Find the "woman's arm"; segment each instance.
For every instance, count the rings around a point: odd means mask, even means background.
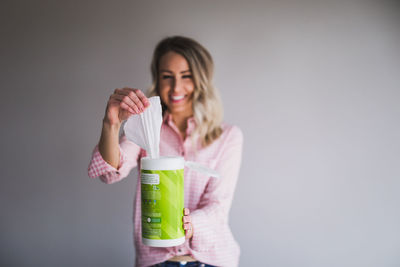
[[[100,140],[98,146],[99,151],[103,159],[110,165],[117,169],[119,168],[120,162],[119,138],[119,133],[121,124],[112,125],[105,121],[103,121],[103,125]]]
[[[99,151],[99,147],[97,145],[92,153],[92,157],[88,169],[88,174],[90,178],[94,178],[99,177],[104,183],[111,184],[117,182],[126,177],[130,173],[131,169],[137,166],[137,162],[141,151],[141,148],[132,142],[128,140],[124,135],[120,139],[118,147],[119,161],[117,168],[113,167],[105,161]]]
[[[142,113],[145,108],[149,106],[149,101],[141,91],[137,89],[128,88],[116,89],[107,102],[107,106],[104,118],[100,140],[92,155],[92,159],[89,165],[88,172],[89,176],[93,178],[99,176],[105,183],[112,183],[118,181],[128,175],[129,171],[136,165],[137,156],[141,149],[136,145],[124,138],[120,141],[119,134],[122,123],[132,115]],[[129,164],[124,164],[124,162],[129,162]],[[126,153],[129,157],[125,157]]]
[[[141,91],[137,89],[127,88],[115,89],[114,93],[110,97],[107,103],[107,107],[103,121],[103,125],[99,145],[99,151],[105,161],[116,169],[119,165],[120,154],[118,145],[119,143],[119,133],[122,122],[127,119],[133,114],[138,114],[144,111],[145,108],[149,106],[149,101]]]

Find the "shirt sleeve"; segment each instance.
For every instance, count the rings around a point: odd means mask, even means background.
[[[221,152],[221,156],[216,168],[220,175],[220,178],[211,178],[200,200],[199,208],[191,213],[191,217],[194,231],[190,244],[191,248],[196,251],[207,251],[213,249],[217,243],[222,243],[229,247],[228,240],[219,240],[220,234],[228,229],[228,221],[229,213],[239,173],[241,161],[243,138],[241,130],[237,127],[232,127],[229,132],[223,145]]]
[[[120,154],[120,160],[118,168],[113,167],[104,160],[100,153],[97,144],[93,151],[91,160],[88,167],[88,174],[90,178],[94,178],[99,177],[104,183],[111,184],[120,181],[128,175],[132,168],[136,167],[141,148],[137,145],[127,139],[125,135],[121,135],[119,146]]]

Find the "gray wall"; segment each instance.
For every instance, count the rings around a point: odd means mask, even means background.
[[[208,47],[216,62],[216,84],[220,88],[226,112],[226,121],[240,126],[244,133],[245,141],[242,169],[231,212],[231,227],[242,249],[240,266],[342,266],[400,266],[400,260],[400,179],[400,91],[400,9],[397,1],[242,1],[142,1],[39,1],[2,1],[0,10],[1,30],[1,111],[0,262],[0,266],[132,266],[134,261],[132,234],[132,207],[135,178],[134,173],[119,183],[110,186],[88,178],[86,172],[92,149],[98,140],[106,101],[113,89],[125,85],[145,89],[150,85],[149,63],[152,51],[157,41],[168,35],[181,34],[193,37]]]

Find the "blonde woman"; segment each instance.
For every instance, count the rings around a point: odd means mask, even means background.
[[[149,95],[159,95],[163,106],[163,123],[161,129],[160,155],[182,156],[187,160],[198,162],[218,171],[221,177],[217,179],[208,177],[185,168],[184,187],[185,208],[182,217],[186,240],[184,244],[175,247],[161,248],[150,247],[142,244],[141,238],[140,191],[140,182],[138,178],[134,209],[134,240],[136,251],[136,266],[238,266],[240,249],[231,232],[228,222],[229,212],[240,168],[242,148],[242,133],[238,127],[222,123],[222,107],[217,92],[212,83],[213,73],[213,64],[212,57],[206,49],[193,39],[179,36],[162,39],[154,51],[151,67],[153,83]],[[109,184],[119,181],[128,175],[131,169],[138,165],[141,157],[145,156],[146,152],[123,135],[119,136],[121,124],[132,115],[143,112],[149,105],[148,99],[140,90],[131,88],[116,89],[108,100],[100,140],[93,153],[88,171],[91,178],[99,177],[104,182]]]

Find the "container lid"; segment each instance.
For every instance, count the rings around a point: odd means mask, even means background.
[[[141,169],[144,170],[171,170],[184,169],[184,163],[185,165],[184,158],[182,157],[162,157],[154,159],[152,159],[148,157],[145,157],[141,159]]]

